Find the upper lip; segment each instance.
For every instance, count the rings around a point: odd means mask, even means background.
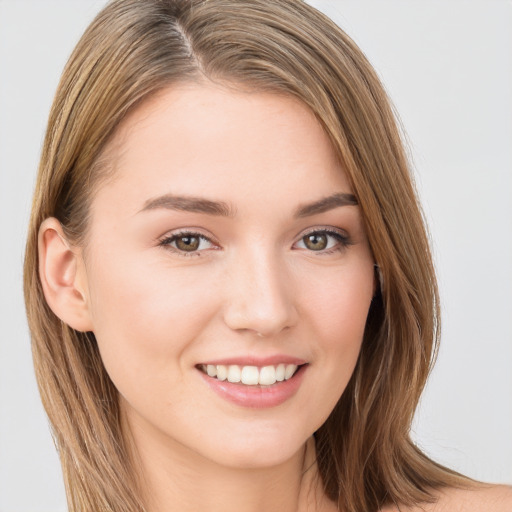
[[[252,356],[232,356],[234,357],[203,361],[198,364],[209,365],[223,365],[230,366],[228,365],[251,366],[262,367],[281,364],[293,364],[299,366],[307,363],[306,360],[293,356],[281,354],[272,355],[264,357]]]

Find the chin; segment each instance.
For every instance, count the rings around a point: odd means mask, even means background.
[[[218,464],[228,467],[242,469],[260,469],[279,466],[285,463],[296,456],[301,453],[309,436],[301,437],[290,436],[288,432],[284,431],[274,436],[271,432],[263,433],[252,433],[252,435],[239,438],[235,438],[231,435],[223,444],[215,443],[215,450],[211,452],[210,458]]]

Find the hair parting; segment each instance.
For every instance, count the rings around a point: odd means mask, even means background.
[[[144,510],[144,498],[120,412],[118,393],[104,369],[93,332],[77,332],[57,318],[45,301],[38,270],[37,236],[43,219],[57,216],[70,243],[86,248],[91,197],[104,180],[115,178],[115,148],[112,142],[118,127],[138,105],[169,86],[190,82],[212,81],[238,90],[270,92],[294,96],[311,109],[327,133],[348,176],[361,209],[380,282],[370,308],[360,356],[348,386],[324,425],[315,434],[317,460],[325,491],[342,512],[376,512],[382,505],[396,503],[406,505],[432,500],[434,490],[448,485],[465,486],[466,479],[428,459],[410,440],[410,425],[435,356],[439,337],[439,299],[427,235],[397,123],[389,101],[377,75],[355,43],[328,18],[301,0],[113,0],[101,11],[84,33],[65,67],[50,114],[38,174],[25,257],[24,290],[38,384],[62,464],[70,512],[139,512]]]

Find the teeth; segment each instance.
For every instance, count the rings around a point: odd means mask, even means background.
[[[261,368],[259,378],[259,384],[264,385],[271,385],[275,383],[276,381],[276,371],[274,366],[268,366]]]
[[[275,366],[267,366],[259,368],[255,366],[221,365],[201,365],[201,369],[211,377],[223,381],[227,380],[232,383],[241,383],[247,385],[258,385],[268,386],[290,379],[295,373],[298,367],[297,365],[281,363]]]
[[[292,364],[288,364],[287,366],[286,364],[284,379],[286,380],[292,377],[296,370],[297,370],[297,366]]]
[[[227,380],[232,383],[236,383],[240,382],[241,376],[241,371],[239,366],[235,365],[231,365],[228,367],[227,376]]]
[[[218,376],[216,376],[218,380],[222,381],[226,380],[227,376],[227,367],[223,365],[217,365],[216,369],[217,375]]]
[[[248,385],[257,385],[259,382],[259,372],[257,366],[246,366],[242,368],[241,375],[241,383]]]

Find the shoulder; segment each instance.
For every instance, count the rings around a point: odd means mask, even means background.
[[[446,512],[450,511],[457,512],[512,512],[512,487],[501,485],[484,485],[480,484],[470,489],[448,489],[441,492],[437,504],[437,508],[433,508],[433,512]]]
[[[434,503],[411,507],[400,507],[400,512],[512,512],[512,487],[504,485],[493,485],[475,484],[473,487],[461,489],[459,488],[447,488],[436,492],[436,500]]]

